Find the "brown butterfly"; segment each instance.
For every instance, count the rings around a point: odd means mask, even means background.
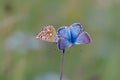
[[[56,32],[55,28],[51,25],[46,25],[48,26],[44,26],[37,35],[36,38],[39,40],[50,42],[56,42]]]

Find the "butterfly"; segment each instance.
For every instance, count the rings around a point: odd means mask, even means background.
[[[39,41],[40,40],[48,42],[55,42],[56,38],[56,32],[55,28],[51,25],[46,25],[48,26],[44,26],[37,35],[36,37]]]
[[[83,29],[80,23],[73,23],[73,24],[69,26],[71,27],[64,26],[60,27],[57,31],[57,33],[54,27],[52,25],[44,26],[41,30],[36,37],[38,40],[46,41],[47,42],[53,42],[57,43],[58,49],[60,50],[64,50],[69,47],[75,44],[78,44],[76,45],[81,44],[87,44],[91,42],[92,41],[90,35],[86,32],[84,31],[83,33]]]
[[[90,36],[87,32],[84,31],[83,33],[83,30],[82,25],[79,23],[72,23],[74,24],[70,25],[70,27],[64,26],[59,28],[57,31],[58,40],[57,43],[59,50],[63,50],[75,44],[79,45],[80,44],[87,44],[91,42],[92,40]]]

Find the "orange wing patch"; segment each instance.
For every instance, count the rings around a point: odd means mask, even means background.
[[[46,41],[49,42],[55,42],[56,36],[56,32],[55,28],[51,25],[49,25],[44,27],[43,27],[41,31],[40,31],[36,37],[38,40]]]

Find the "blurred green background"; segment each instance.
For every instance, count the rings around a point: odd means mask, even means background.
[[[73,23],[77,22],[81,23],[85,31],[87,31],[91,36],[93,40],[91,44],[83,45],[79,45],[73,46],[67,49],[66,50],[65,60],[64,75],[64,80],[120,80],[120,0],[0,0],[0,80],[59,80],[59,70],[60,72],[61,53],[63,52],[58,50],[56,44],[52,43],[47,43],[40,41],[36,40],[36,35],[39,31],[42,25],[50,24],[54,25],[56,29],[64,25],[68,26]]]

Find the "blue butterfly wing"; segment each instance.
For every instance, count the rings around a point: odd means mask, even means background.
[[[71,42],[64,38],[59,38],[58,41],[57,46],[58,44],[58,49],[60,50],[64,50],[64,49],[69,47],[73,44]]]
[[[58,38],[63,37],[61,38],[65,38],[69,40],[71,39],[70,32],[69,28],[65,26],[64,26],[62,27],[61,27],[57,30],[57,34]]]
[[[74,24],[70,25],[69,29],[70,27],[70,31],[72,39],[76,39],[81,32],[82,34],[82,27],[80,23],[72,23]]]
[[[57,31],[58,40],[57,44],[59,49],[61,50],[65,50],[64,49],[69,47],[73,44],[71,42],[71,38],[70,29],[68,27],[64,26],[62,27],[60,27]]]
[[[83,32],[80,34],[79,35],[76,40],[75,43],[76,44],[87,44],[91,42],[92,40],[90,36],[87,32]]]

